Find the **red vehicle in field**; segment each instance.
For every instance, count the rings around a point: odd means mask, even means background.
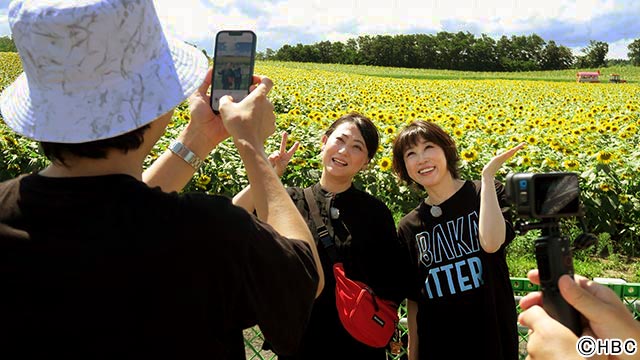
[[[599,78],[600,74],[599,70],[595,72],[578,72],[576,75],[576,80],[579,84],[584,82],[589,83],[598,83],[600,82]]]

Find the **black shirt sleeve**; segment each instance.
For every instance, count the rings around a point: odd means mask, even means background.
[[[243,209],[232,205],[228,199],[219,200],[216,209],[208,208],[210,218],[215,216],[215,220],[209,222],[209,239],[213,235],[217,244],[210,248],[218,253],[212,255],[212,261],[220,261],[211,268],[216,272],[212,276],[213,295],[211,301],[215,303],[224,297],[226,305],[222,315],[227,328],[243,329],[257,324],[267,340],[279,354],[293,353],[297,348],[311,312],[319,280],[310,247],[305,241],[283,237],[269,225]],[[227,278],[220,278],[226,274]]]
[[[286,238],[280,235],[268,225],[254,218],[255,238],[248,241],[246,245],[246,257],[247,265],[243,280],[250,307],[255,311],[258,324],[266,339],[278,354],[289,354],[295,352],[309,317],[316,293],[318,281],[318,276],[309,245],[303,241]]]

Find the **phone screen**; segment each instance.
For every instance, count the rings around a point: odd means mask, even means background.
[[[221,31],[216,35],[214,55],[214,64],[211,87],[211,105],[214,111],[218,111],[220,98],[226,95],[231,95],[236,103],[248,95],[253,76],[256,46],[256,36],[254,32],[250,31]]]

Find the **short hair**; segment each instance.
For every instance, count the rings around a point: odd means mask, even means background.
[[[442,128],[433,122],[422,120],[417,120],[405,127],[398,135],[394,141],[393,146],[393,170],[400,179],[410,184],[414,182],[409,175],[406,166],[404,159],[404,153],[407,148],[414,146],[421,140],[431,142],[439,146],[443,149],[445,156],[448,170],[455,179],[459,179],[459,158],[456,146],[454,141],[449,134],[445,132]]]
[[[357,112],[352,112],[342,116],[332,123],[326,131],[324,135],[328,137],[343,123],[354,123],[362,135],[366,146],[369,160],[373,159],[379,147],[379,134],[377,128],[374,124],[371,119]]]
[[[140,147],[144,140],[143,135],[150,126],[148,124],[124,134],[115,137],[88,142],[82,143],[63,143],[41,142],[40,146],[44,154],[50,161],[67,166],[65,162],[65,157],[69,155],[95,159],[101,159],[106,158],[108,150],[113,149],[120,150],[126,154],[130,150],[134,150]]]

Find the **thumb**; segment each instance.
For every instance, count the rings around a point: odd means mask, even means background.
[[[541,322],[550,317],[543,309],[543,308],[538,305],[535,305],[519,314],[518,318],[518,322],[522,325],[527,327],[535,331],[535,330]]]
[[[579,312],[588,319],[592,319],[598,316],[598,313],[602,311],[602,301],[597,298],[588,291],[579,285],[568,275],[563,275],[558,282],[558,287],[563,298]]]
[[[255,98],[261,96],[265,96],[269,93],[273,86],[273,84],[272,80],[267,77],[260,77],[260,82],[256,87],[247,97],[248,98]]]
[[[221,107],[228,104],[233,102],[233,98],[229,95],[224,95],[224,96],[220,98],[219,103],[219,107]]]

